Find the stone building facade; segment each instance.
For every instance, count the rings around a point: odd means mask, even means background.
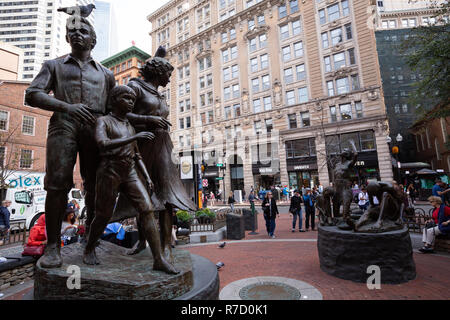
[[[279,185],[312,187],[320,183],[324,186],[329,185],[334,155],[351,146],[353,140],[361,156],[354,173],[354,179],[360,183],[372,178],[392,180],[391,159],[386,139],[389,132],[376,49],[375,27],[369,1],[357,0],[321,0],[311,1],[249,0],[187,1],[173,0],[148,16],[153,28],[151,32],[153,48],[163,45],[168,49],[169,58],[175,69],[170,85],[163,90],[171,107],[172,137],[177,151],[194,158],[194,163],[202,163],[206,166],[201,178],[208,181],[208,190],[245,190],[248,196],[251,186],[256,189]],[[214,167],[218,164],[226,164],[226,171]],[[193,185],[191,193],[197,186],[187,179],[186,186]]]

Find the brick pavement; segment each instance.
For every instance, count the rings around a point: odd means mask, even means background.
[[[396,285],[381,284],[381,290],[368,290],[366,285],[333,277],[320,270],[317,249],[317,230],[304,233],[291,232],[291,217],[283,212],[277,220],[276,239],[269,238],[266,234],[264,220],[261,214],[258,215],[258,235],[246,235],[245,240],[228,242],[224,249],[217,248],[217,243],[212,244],[190,245],[178,247],[210,259],[214,264],[221,260],[225,265],[219,272],[221,290],[229,283],[246,278],[261,276],[275,276],[291,278],[306,282],[318,289],[326,300],[341,299],[345,300],[356,299],[390,300],[397,299],[427,299],[432,300],[443,299],[450,300],[450,280],[446,275],[450,269],[450,257],[435,255],[426,255],[414,252],[417,275],[416,279],[404,284]],[[22,299],[25,292],[29,292],[31,287],[4,298],[9,300]]]
[[[368,290],[366,285],[336,278],[325,273],[320,270],[317,249],[317,232],[291,233],[291,217],[287,214],[281,214],[277,220],[276,239],[271,239],[267,236],[262,215],[258,215],[259,235],[254,236],[248,235],[248,231],[244,241],[229,242],[224,249],[217,248],[217,244],[211,244],[199,246],[185,246],[192,253],[208,258],[214,263],[221,261],[226,265],[219,271],[221,289],[230,283],[241,279],[260,276],[275,276],[291,278],[306,282],[317,288],[322,294],[324,299],[432,299],[450,299],[450,280],[446,275],[450,267],[450,257],[414,253],[417,273],[416,279],[404,284],[396,285],[381,284],[381,290]],[[294,239],[299,241],[285,241],[289,239]],[[310,239],[310,241],[300,241],[303,239]],[[247,242],[245,240],[262,240]]]

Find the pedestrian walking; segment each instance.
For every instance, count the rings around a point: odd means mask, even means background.
[[[307,194],[303,195],[303,199],[305,207],[305,231],[309,231],[309,227],[311,224],[311,230],[314,231],[315,229],[315,211],[312,193],[310,189],[306,189],[306,193]]]
[[[410,207],[414,206],[415,202],[416,194],[416,189],[415,189],[413,184],[411,183],[410,183],[407,189],[407,194],[410,205],[409,205]]]
[[[234,198],[233,192],[231,191],[230,190],[230,194],[228,198],[228,203],[230,206],[233,213],[234,211],[234,203],[236,202]]]
[[[7,200],[3,200],[5,201],[2,201],[2,206],[0,206],[0,240],[5,243],[9,241],[10,221],[10,213],[8,207],[11,205],[11,201]]]
[[[266,224],[266,228],[269,236],[273,238],[275,238],[274,232],[275,230],[276,225],[275,220],[278,215],[279,217],[278,207],[277,209],[276,201],[273,197],[273,195],[271,191],[269,191],[266,195],[266,196],[262,204],[262,208],[264,212],[264,217]]]
[[[293,216],[292,227],[292,232],[295,232],[296,223],[298,218],[299,223],[298,224],[299,228],[299,232],[305,232],[302,228],[302,212],[301,203],[303,203],[303,200],[298,190],[294,190],[294,195],[291,199],[291,201],[289,211],[292,215]]]
[[[364,212],[367,210],[369,203],[369,197],[367,191],[367,189],[363,186],[360,193],[358,195],[358,205],[360,209]]]
[[[211,192],[210,195],[211,204],[213,207],[215,203],[215,199],[214,192]]]

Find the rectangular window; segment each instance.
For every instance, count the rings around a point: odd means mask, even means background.
[[[256,57],[251,59],[250,60],[250,68],[251,72],[257,72],[258,70],[258,62]]]
[[[214,115],[213,111],[208,111],[208,123],[213,123],[214,121]]]
[[[199,85],[201,89],[204,88],[205,88],[205,77],[203,76],[199,78]]]
[[[201,94],[200,97],[200,106],[203,107],[206,105],[206,96],[205,94]]]
[[[321,25],[326,23],[326,20],[325,9],[321,9],[320,11],[319,9],[319,15],[320,23]]]
[[[330,118],[331,122],[335,122],[337,121],[337,117],[336,108],[335,106],[330,106]]]
[[[286,101],[287,105],[294,105],[295,103],[295,95],[294,90],[291,90],[286,92]]]
[[[212,74],[208,74],[206,77],[207,81],[206,81],[207,83],[206,84],[208,87],[212,85]]]
[[[225,81],[229,81],[231,79],[230,72],[230,68],[226,67],[228,68],[224,68],[223,71],[223,80]]]
[[[363,116],[363,109],[362,102],[358,101],[360,102],[355,102],[355,108],[356,114],[356,118],[362,118]]]
[[[238,65],[233,65],[231,68],[231,76],[233,79],[238,78],[239,74],[239,70]]]
[[[229,87],[224,87],[224,100],[229,100],[231,97],[231,88]]]
[[[303,55],[303,44],[300,40],[300,42],[294,43],[294,54],[296,58],[302,57]],[[290,53],[290,50],[289,51]]]
[[[286,17],[287,15],[286,5],[284,4],[283,4],[278,7],[279,19]]]
[[[259,47],[260,49],[263,48],[267,47],[267,36],[264,32],[264,34],[259,35]]]
[[[343,41],[342,29],[340,28],[336,28],[338,29],[334,29],[330,32],[332,44],[333,46]]]
[[[22,133],[26,135],[34,135],[35,119],[34,117],[24,115],[23,117],[22,126]]]
[[[225,63],[229,61],[229,53],[227,48],[226,50],[222,50],[222,62]]]
[[[350,22],[349,24],[347,24],[343,27],[345,27],[346,39],[347,40],[353,39],[352,38],[352,30]]]
[[[337,94],[344,94],[350,92],[349,85],[348,77],[344,77],[346,78],[341,78],[336,80]]]
[[[8,130],[8,117],[9,113],[5,111],[1,110],[0,111],[0,130]]]
[[[270,80],[269,75],[265,75],[263,76],[262,77],[262,90],[269,90],[270,88]]]
[[[328,96],[334,96],[334,83],[331,79],[331,81],[327,81],[327,84]]]
[[[254,113],[262,112],[261,111],[261,103],[260,99],[254,99],[253,101],[253,105]]]
[[[302,125],[302,127],[309,127],[310,125],[310,116],[308,111],[306,112],[302,112],[300,113]]]
[[[259,78],[256,78],[252,79],[252,92],[255,93],[259,92]]]
[[[298,0],[291,0],[289,1],[290,9],[290,13],[292,14],[298,11],[299,9],[298,4]]]
[[[24,169],[28,169],[32,168],[33,157],[32,159],[33,151],[31,150],[21,149],[20,160],[20,168]]]
[[[232,60],[237,58],[237,46],[234,46],[230,48],[231,58]]]
[[[331,22],[340,18],[340,16],[339,5],[337,4],[330,6],[327,8],[328,18],[329,22]]]
[[[331,60],[329,56],[325,57],[324,56],[325,72],[331,72],[332,70],[331,64]]]
[[[254,123],[255,129],[255,133],[257,134],[261,134],[262,132],[262,122],[260,121],[255,121]]]
[[[339,105],[341,120],[351,120],[352,118],[352,109],[351,104],[341,104],[343,105]]]
[[[359,78],[357,74],[356,75],[352,75],[351,77],[352,85],[352,90],[355,91],[360,89]]]
[[[260,56],[261,69],[269,68],[268,67],[268,54],[264,54]]]
[[[305,65],[303,64],[296,66],[296,73],[297,81],[305,80],[306,78]]]
[[[240,97],[240,93],[239,84],[236,84],[232,86],[233,96],[233,98],[238,98]]]
[[[233,28],[234,29],[230,29],[230,40],[232,40],[236,39],[236,30]]]
[[[290,46],[285,46],[287,47],[283,47],[282,50],[283,61],[285,62],[290,60],[291,58],[291,51]]]
[[[300,19],[296,20],[292,22],[292,27],[293,35],[299,35],[301,32],[301,24]]]
[[[286,24],[282,26],[280,26],[280,34],[281,40],[283,40],[289,38],[290,34],[289,36],[289,26],[290,25]]]
[[[349,61],[350,65],[352,65],[356,64],[356,59],[355,57],[354,48],[350,48],[348,51]]]
[[[203,125],[207,124],[206,123],[206,115],[205,113],[201,113],[200,116],[202,126]]]
[[[328,32],[325,32],[321,34],[322,42],[323,49],[327,49],[329,47]]]
[[[255,27],[255,21],[253,18],[252,20],[248,20],[248,30],[250,31],[254,29]]]
[[[231,106],[226,106],[225,109],[225,119],[231,119],[231,114],[232,116],[231,110]]]
[[[265,18],[264,14],[257,16],[257,21],[259,26],[265,25]]]
[[[370,130],[368,131],[360,132],[359,135],[360,140],[361,144],[361,151],[369,151],[376,150],[376,145],[374,133],[372,130]]]
[[[297,128],[297,121],[296,114],[289,114],[288,117],[289,129],[293,129]]]
[[[184,101],[179,101],[179,111],[180,113],[184,112]]]
[[[273,124],[272,119],[265,119],[265,122],[267,133],[270,133],[273,129]]]
[[[344,0],[341,2],[342,8],[343,17],[344,16],[348,16],[349,14],[349,5],[348,0]]]
[[[180,118],[182,119],[179,119],[179,129],[184,129],[184,118]]]
[[[343,52],[335,54],[333,56],[334,67],[334,70],[338,70],[340,68],[345,66],[346,65],[345,58],[345,53]]]
[[[268,96],[263,98],[264,110],[267,111],[272,109],[272,103],[271,96]]]
[[[234,117],[237,117],[241,116],[241,109],[240,104],[235,104],[233,107],[234,113]]]
[[[256,38],[252,38],[254,39],[250,39],[249,42],[249,50],[250,52],[254,52],[256,49],[257,48],[256,43]]]
[[[299,103],[304,103],[308,101],[308,92],[306,87],[302,87],[304,88],[299,88],[298,91]]]
[[[286,84],[292,83],[294,79],[293,80],[293,75],[292,68],[286,68],[288,69],[284,69],[284,80]]]

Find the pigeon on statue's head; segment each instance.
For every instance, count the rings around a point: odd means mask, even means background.
[[[166,49],[162,46],[159,46],[159,47],[156,52],[155,55],[155,57],[165,58],[165,57],[167,53]]]
[[[96,8],[94,4],[89,4],[85,6],[77,6],[58,8],[57,11],[67,13],[65,14],[72,15],[77,15],[85,18],[89,16],[93,10],[95,8]]]

